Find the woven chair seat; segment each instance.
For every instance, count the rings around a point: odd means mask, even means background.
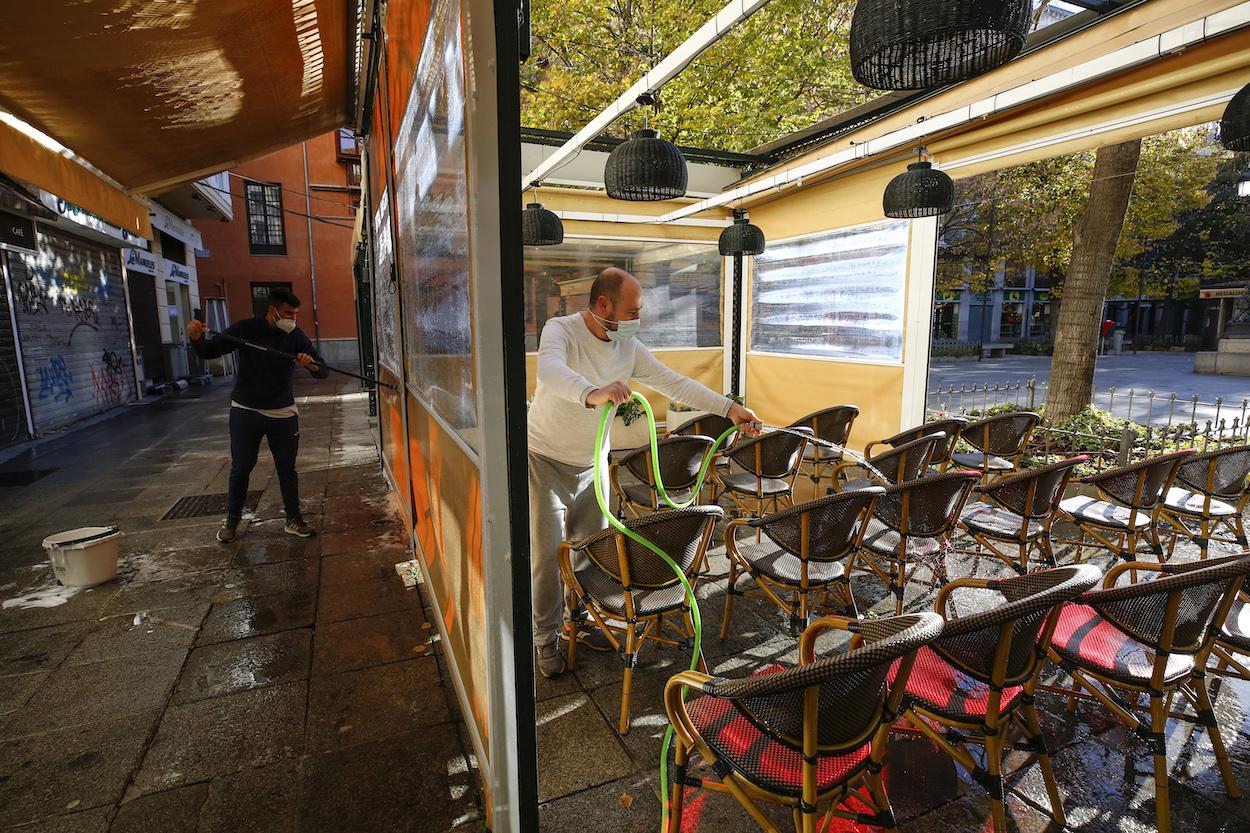
[[[983,503],[967,504],[961,515],[961,520],[971,531],[993,537],[1017,540],[1023,521],[1023,516],[1001,507],[997,507]],[[1045,529],[1040,522],[1029,520],[1027,534],[1028,541],[1044,535]]]
[[[867,477],[863,477],[848,481],[841,486],[841,491],[845,492],[874,487],[882,486],[882,483]],[[887,482],[885,485],[889,485]]]
[[[833,450],[813,445],[809,445],[804,451],[802,460],[807,461],[836,462],[842,460],[842,454]]]
[[[764,495],[785,494],[790,491],[789,481],[783,479],[766,477],[758,478],[754,474],[747,472],[734,472],[727,474],[722,474],[719,479],[728,491],[751,495],[757,494],[757,490]]]
[[[1172,486],[1165,495],[1164,504],[1169,510],[1183,514],[1202,517],[1205,498],[1201,493]],[[1212,498],[1208,512],[1210,516],[1232,516],[1237,514],[1237,509],[1228,503]]]
[[[749,563],[751,567],[772,580],[790,585],[798,586],[801,579],[801,559],[783,549],[765,537],[759,543],[749,540],[735,540],[736,552]],[[808,559],[808,578],[811,585],[826,584],[837,580],[843,576],[844,568],[842,562]]]
[[[919,650],[906,687],[904,706],[916,706],[955,721],[980,720],[986,716],[990,689],[987,684],[961,671],[941,657],[937,652],[926,646]],[[1000,704],[1000,711],[1004,713],[1011,709],[1023,693],[1023,686],[1008,686],[1003,689]],[[891,669],[890,679],[892,683],[898,665]]]
[[[1239,600],[1234,602],[1221,629],[1220,636],[1221,641],[1230,645],[1245,653],[1250,653],[1250,604]]]
[[[595,601],[600,608],[613,613],[625,614],[624,590],[622,585],[593,565],[574,572],[578,583]],[[636,588],[631,591],[633,596],[636,615],[652,615],[680,608],[685,600],[685,592],[682,584],[678,583],[670,586],[656,589],[644,589]]]
[[[1143,686],[1150,683],[1156,655],[1150,647],[1134,639],[1102,617],[1095,609],[1089,606],[1073,603],[1063,609],[1053,636],[1052,647],[1056,653],[1079,668],[1128,685]],[[1195,663],[1191,655],[1173,653],[1167,659],[1164,680],[1165,684],[1177,681],[1192,672]]]
[[[1014,469],[1014,465],[1010,460],[994,455],[988,455],[988,461],[985,455],[978,453],[956,453],[951,456],[953,463],[958,467],[968,468],[991,471],[1010,471]]]
[[[720,759],[732,767],[735,773],[758,786],[775,793],[795,797],[801,796],[803,776],[803,758],[801,750],[783,744],[767,735],[729,700],[704,696],[694,698],[686,703],[687,711],[696,729]],[[819,755],[817,764],[818,791],[824,792],[854,776],[867,765],[872,744],[865,743],[857,749],[845,755]],[[754,677],[783,670],[779,665],[759,671]]]
[[[900,538],[899,533],[874,518],[870,521],[862,544],[878,554],[891,557],[897,554]],[[943,549],[940,540],[936,538],[912,537],[907,538],[906,557],[913,560],[928,558],[936,555]]]
[[[1125,507],[1109,502],[1083,496],[1078,496],[1063,500],[1059,505],[1060,509],[1076,518],[1078,522],[1088,522],[1098,526],[1119,529],[1139,528],[1149,526],[1151,522],[1151,514],[1133,511]]]
[[[630,502],[634,504],[648,507],[652,505],[652,496],[650,488],[644,484],[627,484],[622,486],[623,491]],[[690,490],[679,490],[668,494],[669,498],[678,503],[682,503],[690,499],[691,495]],[[669,507],[657,493],[657,497],[659,508],[664,509]]]

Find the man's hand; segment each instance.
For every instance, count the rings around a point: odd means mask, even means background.
[[[629,401],[633,393],[626,383],[615,382],[590,392],[586,399],[587,406],[596,407],[610,402],[616,405],[622,405]]]
[[[199,341],[204,335],[208,329],[207,325],[203,322],[192,319],[188,324],[186,330],[189,337],[192,341]]]
[[[296,357],[296,362],[311,372],[317,372],[320,368],[312,356],[306,353],[299,353]]]
[[[735,425],[743,426],[742,433],[751,436],[759,435],[761,422],[752,410],[734,402],[726,415]]]

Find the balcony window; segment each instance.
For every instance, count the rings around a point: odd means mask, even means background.
[[[281,189],[279,184],[254,182],[248,181],[245,187],[245,202],[247,214],[250,253],[254,255],[286,255],[286,247]]]

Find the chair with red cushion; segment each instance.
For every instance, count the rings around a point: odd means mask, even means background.
[[[1194,454],[1192,449],[1151,457],[1141,462],[1108,470],[1080,479],[1080,483],[1094,485],[1099,498],[1077,495],[1063,500],[1059,505],[1060,516],[1072,522],[1078,530],[1077,540],[1057,542],[1075,545],[1075,560],[1081,561],[1083,549],[1092,545],[1086,541],[1087,536],[1119,558],[1133,562],[1137,557],[1139,541],[1146,539],[1155,555],[1162,562],[1164,554],[1158,531],[1159,515],[1179,465]]]
[[[1229,797],[1240,795],[1215,718],[1204,675],[1218,633],[1250,569],[1250,556],[1242,555],[1183,564],[1124,563],[1107,573],[1103,588],[1089,592],[1063,610],[1050,643],[1050,658],[1064,669],[1075,683],[1076,689],[1044,688],[1076,698],[1096,701],[1145,740],[1153,753],[1157,829],[1162,833],[1170,832],[1169,784],[1165,730],[1169,717],[1200,725],[1206,730]],[[1163,577],[1139,583],[1118,584],[1118,579],[1143,572],[1160,572]],[[1193,704],[1194,715],[1180,711],[1174,701],[1178,694]],[[1148,709],[1139,704],[1143,696],[1149,699]]]
[[[1001,770],[1003,750],[1010,747],[1012,730],[1018,730],[1024,745],[1037,756],[1051,803],[1055,822],[1064,824],[1062,805],[1033,701],[1039,671],[1062,605],[1096,585],[1101,571],[1090,565],[1072,565],[1004,579],[963,578],[944,586],[936,598],[936,610],[947,619],[942,636],[920,650],[908,680],[903,701],[905,720],[915,728],[901,730],[925,735],[963,767],[991,796],[994,831],[1006,832],[1005,798]],[[956,591],[973,589],[980,609],[956,611]],[[971,743],[985,748],[985,766],[981,766],[967,748]]]
[[[800,639],[800,667],[786,670],[774,668],[744,679],[722,679],[691,671],[670,678],[665,690],[665,707],[675,733],[675,764],[668,789],[671,812],[667,833],[680,832],[687,786],[732,794],[764,830],[777,831],[762,813],[760,804],[786,806],[794,813],[795,829],[808,833],[830,828],[832,817],[897,830],[881,774],[890,727],[917,650],[941,634],[942,618],[928,612],[872,621],[832,617],[815,620]],[[816,637],[830,628],[853,633],[847,652],[815,659]],[[686,768],[693,755],[710,767],[718,779],[687,777]],[[856,812],[855,805],[868,804],[872,813]],[[686,689],[698,695],[684,702]],[[818,826],[822,805],[825,820]]]
[[[1081,455],[1036,469],[1005,476],[993,482],[977,486],[974,490],[987,500],[967,504],[962,512],[959,525],[980,545],[1001,559],[1020,573],[1028,572],[1030,555],[1035,549],[1049,566],[1055,566],[1055,561],[1050,538],[1050,531],[1074,468],[1088,461],[1088,456]],[[1012,545],[1018,550],[1018,557],[1014,558],[999,548],[998,544]]]
[[[980,480],[980,473],[973,471],[954,471],[890,486],[878,500],[860,548],[852,560],[848,573],[856,569],[877,576],[896,597],[896,614],[902,613],[906,585],[920,567],[930,568],[935,586],[946,579],[945,558],[962,509],[972,489]]]

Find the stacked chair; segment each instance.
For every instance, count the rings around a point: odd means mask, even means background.
[[[687,671],[672,677],[665,688],[665,708],[675,732],[675,762],[669,786],[671,812],[669,833],[680,831],[687,787],[730,793],[764,830],[775,831],[760,806],[770,804],[791,810],[795,829],[808,833],[828,829],[834,817],[896,830],[896,823],[881,775],[890,732],[916,651],[940,635],[942,618],[930,612],[873,621],[829,617],[814,621],[800,640],[800,667],[788,669],[773,667],[745,679],[724,679]],[[816,658],[816,637],[832,628],[852,633],[847,652]],[[692,757],[708,765],[717,778],[692,778],[687,771]],[[697,696],[683,701],[686,689]]]
[[[1159,515],[1179,465],[1195,453],[1187,450],[1154,457],[1138,463],[1112,469],[1078,480],[1095,487],[1099,497],[1074,496],[1059,502],[1060,515],[1074,524],[1079,532],[1077,540],[1061,542],[1074,545],[1076,561],[1082,560],[1083,549],[1090,546],[1087,537],[1119,558],[1133,562],[1137,556],[1139,542],[1145,539],[1156,557],[1163,561],[1164,553],[1158,530]]]
[[[591,618],[621,656],[625,668],[618,729],[622,735],[628,732],[633,670],[644,642],[651,641],[673,645],[692,636],[694,627],[684,588],[670,566],[651,550],[614,529],[608,529],[575,543],[563,542],[558,553],[561,576],[573,600],[568,655],[568,668],[574,668],[578,630]],[[699,506],[686,509],[660,512],[624,522],[625,526],[654,544],[674,560],[692,585],[696,582],[716,522],[724,513],[718,506]],[[666,617],[679,616],[683,632],[676,637],[665,634]],[[585,567],[574,563],[575,554],[584,556]]]
[[[734,597],[742,593],[737,587],[738,578],[744,574],[750,575],[761,592],[787,616],[794,636],[803,630],[813,609],[812,597],[835,588],[840,591],[845,606],[858,616],[849,583],[849,574],[842,562],[859,548],[878,498],[885,493],[885,488],[875,487],[832,495],[757,519],[735,519],[728,524],[725,535],[729,571],[721,638],[727,638]],[[757,535],[739,539],[739,531],[754,531]]]
[[[993,416],[964,425],[959,438],[975,451],[954,453],[951,458],[953,465],[979,471],[988,479],[1018,470],[1021,466],[1024,454],[1033,431],[1041,421],[1041,417],[1036,413],[1021,411]]]

